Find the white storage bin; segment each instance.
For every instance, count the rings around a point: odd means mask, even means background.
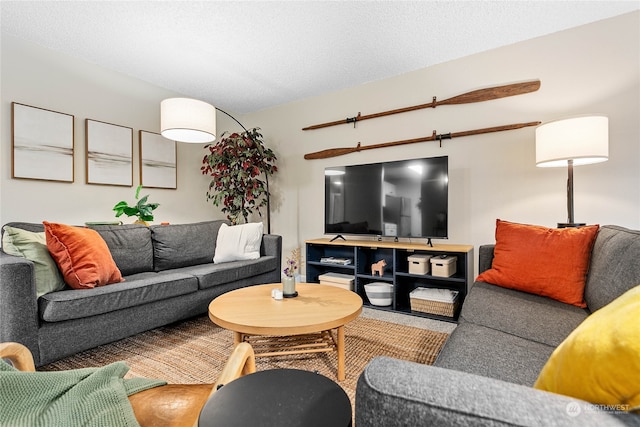
[[[435,256],[430,259],[431,265],[432,275],[442,277],[449,277],[455,274],[457,269],[457,263],[456,265],[457,257],[455,256],[450,256]]]
[[[377,306],[388,306],[392,304],[393,285],[388,283],[378,282],[375,282],[364,285],[366,294],[371,304]]]
[[[430,270],[430,264],[429,260],[433,257],[430,255],[416,254],[408,257],[408,272],[411,274],[422,274],[420,275],[428,274]]]

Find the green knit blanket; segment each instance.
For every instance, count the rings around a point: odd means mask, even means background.
[[[21,372],[4,362],[0,361],[0,426],[103,426],[107,427],[122,426],[139,426],[127,396],[143,390],[166,384],[164,381],[139,378],[124,379],[124,375],[128,372],[129,368],[124,362],[118,362],[99,368],[91,368],[54,372]]]

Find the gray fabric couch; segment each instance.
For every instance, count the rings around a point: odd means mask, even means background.
[[[28,347],[34,356],[36,366],[41,366],[72,354],[155,328],[205,313],[212,299],[230,290],[262,283],[280,282],[282,238],[276,235],[263,235],[259,259],[214,264],[213,259],[219,227],[225,221],[209,221],[192,224],[156,225],[148,227],[142,225],[92,226],[104,239],[125,281],[97,288],[77,290],[69,288],[36,297],[33,262],[0,252],[0,341],[16,341]],[[43,224],[10,223],[6,225],[36,232],[44,231]]]
[[[640,416],[598,408],[583,401],[531,388],[554,349],[592,312],[604,306],[640,283],[640,232],[615,226],[602,226],[594,244],[585,290],[586,310],[543,297],[480,282],[475,282],[463,305],[458,325],[445,344],[433,367],[384,357],[373,359],[359,378],[356,393],[356,423],[357,427],[437,425],[454,426],[575,426],[640,425]],[[494,245],[483,245],[479,251],[479,272],[491,268]]]

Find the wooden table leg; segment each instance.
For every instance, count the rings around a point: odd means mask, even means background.
[[[338,367],[337,372],[337,378],[339,382],[345,380],[345,335],[344,326],[339,326],[337,329],[337,337],[338,335],[337,344],[337,362]]]
[[[233,334],[234,338],[234,348],[239,344],[243,342],[243,334],[239,332],[235,332],[234,330]]]

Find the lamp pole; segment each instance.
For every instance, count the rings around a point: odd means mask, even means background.
[[[574,211],[573,188],[573,159],[568,159],[568,169],[567,192],[567,201],[568,223],[570,224],[574,222]]]
[[[573,178],[574,160],[570,158],[567,162],[568,169],[567,190],[567,211],[568,215],[567,219],[567,223],[558,223],[558,228],[564,228],[582,226],[586,225],[586,223],[574,223],[574,211],[573,188]]]

